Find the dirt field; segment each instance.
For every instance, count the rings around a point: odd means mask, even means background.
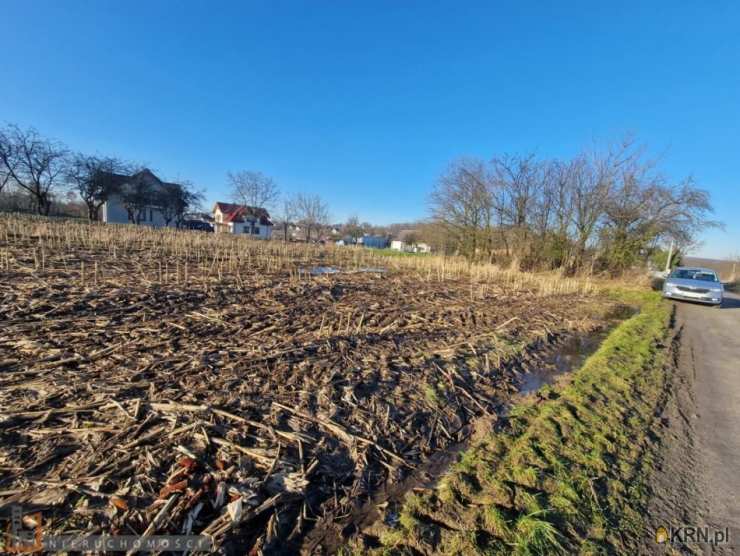
[[[577,333],[602,328],[609,304],[566,283],[539,285],[508,275],[467,273],[445,263],[393,261],[345,248],[287,245],[202,234],[0,219],[0,510],[16,504],[43,512],[45,532],[133,534],[206,533],[228,552],[332,552],[355,527],[354,511],[390,485],[399,483],[434,454],[465,440],[479,416],[495,422],[496,413],[523,381],[520,372],[543,351]],[[343,272],[312,276],[316,266],[330,266]]]

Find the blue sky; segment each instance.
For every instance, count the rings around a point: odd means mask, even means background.
[[[541,2],[267,1],[253,2],[0,0],[3,37],[0,64],[0,120],[33,126],[77,149],[145,162],[167,179],[189,179],[205,191],[208,201],[227,200],[226,171],[242,169],[260,170],[275,178],[284,192],[317,192],[327,200],[336,221],[356,213],[361,219],[382,223],[413,220],[427,215],[427,196],[435,180],[453,158],[533,151],[544,157],[569,156],[595,141],[612,141],[631,131],[658,155],[667,174],[677,179],[691,173],[712,193],[717,217],[727,230],[706,232],[699,254],[721,258],[740,251],[740,2]]]

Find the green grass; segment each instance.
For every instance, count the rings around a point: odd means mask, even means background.
[[[374,250],[373,252],[380,255],[386,256],[405,257],[409,256],[411,257],[428,256],[432,255],[429,253],[422,253],[418,252],[416,253],[412,252],[408,252],[396,250],[389,248],[384,248],[380,249],[376,248],[369,248]]]
[[[414,497],[404,504],[400,526],[382,535],[383,554],[403,554],[415,550],[425,553],[464,554],[589,554],[634,552],[635,540],[645,533],[643,519],[651,460],[647,435],[662,401],[668,378],[664,366],[670,309],[656,293],[611,293],[621,301],[641,306],[641,311],[617,327],[563,389],[554,389],[548,399],[517,406],[510,414],[510,426],[502,433],[492,434],[473,444],[433,491]]]

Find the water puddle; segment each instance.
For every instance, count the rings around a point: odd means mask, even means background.
[[[353,270],[342,270],[338,268],[329,266],[316,266],[307,271],[304,269],[299,269],[299,274],[307,273],[313,276],[337,274],[340,273],[350,274],[359,273],[386,273],[388,269],[372,267],[361,268]]]
[[[565,343],[557,347],[555,352],[545,357],[544,361],[519,376],[518,391],[521,395],[534,392],[546,385],[554,384],[560,376],[578,370],[589,356],[595,352],[609,332],[610,328],[596,333],[577,335],[568,339]]]
[[[309,273],[314,276],[319,275],[332,274],[336,274],[342,271],[334,267],[326,266],[318,266],[312,268]],[[302,268],[301,271],[306,272]]]

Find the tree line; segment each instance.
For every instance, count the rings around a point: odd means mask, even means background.
[[[161,188],[152,188],[140,177],[135,177],[142,170],[141,166],[118,158],[73,152],[63,144],[43,136],[33,128],[25,129],[15,125],[10,124],[0,128],[0,194],[12,189],[23,194],[31,210],[41,215],[49,215],[54,203],[58,201],[62,192],[78,197],[84,205],[88,220],[98,220],[102,205],[114,195],[118,195],[132,222],[139,223],[143,209],[147,207],[156,207],[167,224],[174,223],[179,225],[187,211],[200,202],[203,196],[194,190],[189,182],[175,184],[163,182]],[[132,175],[135,179],[125,179]]]
[[[646,149],[632,140],[627,140],[603,150],[585,151],[568,160],[539,159],[534,154],[497,156],[487,161],[474,158],[460,159],[451,164],[437,182],[430,197],[432,221],[424,228],[425,237],[439,250],[463,255],[469,259],[516,265],[523,269],[565,269],[569,274],[585,270],[619,273],[649,258],[669,240],[684,248],[691,245],[700,229],[719,224],[709,219],[712,209],[708,192],[698,187],[691,176],[674,183],[659,171],[657,163],[646,156]]]

